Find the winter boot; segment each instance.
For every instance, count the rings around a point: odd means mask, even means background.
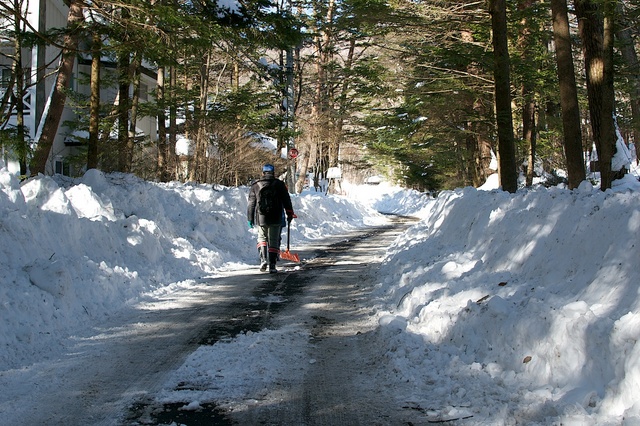
[[[276,252],[269,252],[269,272],[272,273],[277,273],[276,264],[278,253]]]
[[[266,272],[268,265],[269,261],[267,260],[269,259],[268,252],[268,248],[267,246],[263,246],[259,248],[260,258],[261,263],[260,270],[262,272]]]

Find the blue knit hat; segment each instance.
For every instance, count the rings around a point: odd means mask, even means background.
[[[262,169],[263,172],[274,172],[275,170],[274,166],[271,164],[265,164]]]

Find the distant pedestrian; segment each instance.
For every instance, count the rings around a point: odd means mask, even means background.
[[[283,218],[283,209],[286,216],[287,221],[291,221],[295,217],[290,196],[286,186],[283,182],[275,177],[275,167],[270,164],[264,164],[262,171],[264,176],[252,183],[249,193],[247,213],[248,224],[249,228],[258,227],[258,249],[261,263],[260,270],[264,272],[268,268],[270,273],[277,273],[276,262],[280,253],[280,243]]]

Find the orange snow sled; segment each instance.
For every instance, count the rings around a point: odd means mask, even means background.
[[[280,255],[282,259],[288,260],[294,262],[299,263],[300,261],[298,254],[292,253],[290,251],[290,225],[291,221],[287,221],[287,247],[286,251],[282,252],[281,253]]]

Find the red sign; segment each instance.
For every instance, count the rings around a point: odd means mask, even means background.
[[[289,151],[289,157],[292,159],[298,158],[297,157],[299,153],[297,149],[295,148],[291,148]]]

